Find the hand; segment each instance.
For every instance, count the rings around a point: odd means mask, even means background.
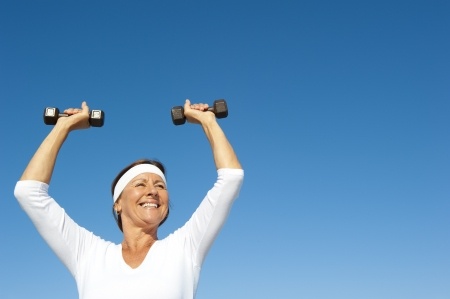
[[[62,117],[58,118],[58,120],[57,124],[59,123],[64,124],[68,126],[70,131],[81,129],[86,129],[90,127],[89,120],[89,107],[88,107],[86,102],[84,100],[81,105],[81,109],[79,108],[69,108],[64,110],[63,113],[67,114],[69,116],[67,117]]]
[[[201,103],[191,104],[190,100],[186,99],[184,106],[184,114],[188,122],[198,124],[203,123],[207,121],[215,121],[215,115],[213,112],[209,111],[208,110],[209,105],[207,104]]]

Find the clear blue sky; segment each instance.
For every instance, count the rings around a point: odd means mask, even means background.
[[[186,222],[217,176],[208,144],[200,128],[192,125],[174,126],[170,118],[170,107],[182,104],[186,98],[211,104],[215,99],[226,98],[230,110],[228,118],[220,120],[245,169],[247,180],[225,226],[204,263],[197,299],[293,298],[320,299],[449,299],[450,291],[450,1],[381,0],[371,1],[229,1],[0,1],[0,97],[2,105],[0,183],[2,243],[0,254],[0,299],[35,298],[78,298],[74,280],[34,229],[13,196],[14,186],[32,155],[51,128],[41,121],[45,106],[76,107],[85,99],[91,108],[105,110],[105,127],[72,133],[60,154],[49,191],[78,223],[107,240],[121,242],[121,235],[111,215],[110,185],[117,172],[128,163],[142,157],[157,158],[166,164],[172,205],[170,219],[159,230],[162,238]]]

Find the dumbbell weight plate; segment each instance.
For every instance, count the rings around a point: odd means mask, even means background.
[[[184,107],[180,106],[176,106],[171,109],[171,114],[172,120],[175,125],[181,125],[185,123],[186,122],[186,118],[184,115]]]
[[[90,112],[90,116],[89,121],[90,125],[94,127],[102,127],[104,124],[104,117],[105,119],[104,112],[101,110],[91,110]]]
[[[224,118],[228,116],[228,110],[227,105],[225,100],[221,99],[219,100],[214,101],[214,111],[217,118]]]
[[[58,108],[48,107],[44,109],[44,123],[47,125],[55,125],[58,119],[59,115],[59,110]]]

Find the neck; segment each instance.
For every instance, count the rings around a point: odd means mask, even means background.
[[[134,269],[140,266],[143,262],[153,244],[157,241],[156,235],[154,236],[150,234],[143,233],[139,235],[132,235],[124,233],[124,238],[122,242],[122,256],[124,260],[130,267]]]
[[[124,237],[122,243],[122,248],[125,250],[138,251],[143,249],[147,249],[149,248],[158,240],[156,232],[155,233],[151,233],[143,231],[138,231],[130,232],[126,230],[124,230]]]

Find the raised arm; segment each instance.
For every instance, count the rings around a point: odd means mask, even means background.
[[[213,112],[207,111],[208,105],[206,104],[191,104],[190,100],[186,100],[184,107],[184,113],[188,122],[199,124],[201,125],[211,146],[215,163],[217,169],[226,168],[242,169],[241,165],[232,147],[223,131],[217,121]]]
[[[60,117],[57,122],[37,150],[28,164],[20,179],[21,180],[35,180],[49,184],[52,176],[58,153],[67,137],[72,130],[85,129],[90,127],[89,122],[89,108],[84,101],[80,109],[69,108],[63,112],[71,116],[68,117]]]

